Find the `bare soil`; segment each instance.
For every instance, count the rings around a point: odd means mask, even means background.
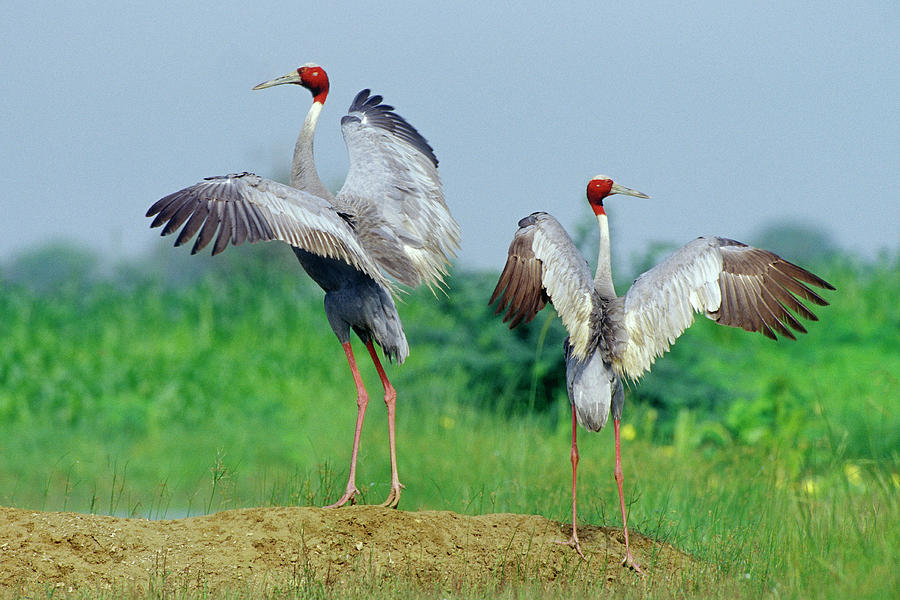
[[[62,591],[111,590],[155,593],[178,590],[295,590],[309,585],[341,587],[356,579],[419,585],[433,590],[437,586],[501,585],[513,582],[634,585],[643,579],[620,564],[625,551],[621,529],[583,526],[579,528],[584,560],[572,548],[555,542],[569,538],[570,526],[534,515],[496,514],[469,516],[437,511],[408,512],[372,506],[356,506],[334,510],[306,507],[236,509],[207,516],[170,520],[131,519],[73,513],[45,512],[0,507],[0,589],[6,595],[58,588]],[[671,546],[634,533],[632,540],[634,555],[652,575],[651,579],[660,582],[685,581],[698,571],[694,560]]]

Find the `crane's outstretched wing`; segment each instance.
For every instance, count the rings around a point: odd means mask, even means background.
[[[348,149],[350,165],[346,181],[336,196],[335,205],[353,215],[355,228],[363,245],[377,264],[403,284],[414,287],[424,282],[430,287],[442,285],[447,265],[459,247],[460,230],[445,204],[437,167],[438,161],[426,140],[389,105],[381,104],[382,98],[366,89],[359,92],[342,121],[342,132]]]
[[[510,328],[531,320],[545,305],[548,300],[552,302],[570,336],[569,342],[573,353],[578,359],[586,359],[595,342],[591,320],[600,299],[595,293],[589,266],[559,222],[547,212],[536,212],[518,221],[519,228],[510,244],[507,261],[488,304],[500,299],[496,314],[506,311],[503,321],[510,321]]]
[[[222,252],[229,244],[238,245],[246,241],[253,242],[279,240],[323,257],[339,259],[389,287],[389,282],[369,257],[349,223],[338,213],[330,202],[303,191],[246,172],[210,178],[162,198],[151,206],[145,216],[154,218],[151,228],[165,224],[161,235],[169,235],[184,224],[175,241],[175,246],[180,246],[197,234],[191,253],[196,254],[216,237],[212,250],[213,255]]]
[[[656,357],[661,356],[692,322],[697,311],[720,324],[761,332],[769,338],[777,339],[776,333],[795,339],[789,327],[801,333],[807,332],[790,310],[813,322],[818,319],[797,297],[822,306],[829,304],[805,284],[834,289],[828,282],[771,252],[728,239],[716,237],[701,237],[682,247],[660,263],[637,278],[624,297],[624,325],[628,338],[624,351],[614,363],[629,378],[636,379],[649,369]]]

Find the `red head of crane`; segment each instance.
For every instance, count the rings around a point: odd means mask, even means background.
[[[285,75],[257,85],[252,89],[257,90],[283,84],[295,84],[303,86],[312,93],[314,103],[324,104],[329,91],[329,80],[327,74],[323,68],[316,64],[312,63],[308,63]]]

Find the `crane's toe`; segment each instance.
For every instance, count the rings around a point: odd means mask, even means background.
[[[572,536],[567,540],[556,540],[555,543],[563,545],[567,545],[575,549],[578,554],[583,558],[585,558],[585,556],[581,549],[579,541],[577,534],[573,532]]]
[[[384,507],[397,509],[400,499],[402,489],[406,487],[402,484],[398,483],[394,485],[393,484],[390,492],[388,498],[380,505]]]
[[[353,506],[356,502],[356,498],[359,493],[358,489],[354,487],[348,488],[340,499],[336,502],[332,504],[322,507],[328,509],[341,507],[347,504],[348,502]]]
[[[637,573],[642,576],[646,576],[646,573],[642,570],[640,566],[633,558],[630,551],[626,551],[626,554],[622,562],[623,566],[633,569]]]

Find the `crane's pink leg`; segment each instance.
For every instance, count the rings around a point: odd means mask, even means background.
[[[623,482],[624,478],[621,463],[620,440],[619,426],[621,421],[614,419],[615,449],[615,469],[614,474],[618,489],[623,523],[623,527],[626,550],[625,558],[623,560],[623,565],[630,567],[642,575],[645,575],[640,566],[632,557],[630,550],[623,490]]]
[[[351,344],[347,342],[342,344],[348,361],[357,391],[358,414],[357,419],[351,458],[350,472],[346,489],[342,497],[336,502],[323,508],[335,508],[340,507],[348,503],[355,504],[355,499],[359,492],[355,484],[355,476],[360,436],[368,401],[368,395],[366,391],[353,354]]]
[[[376,353],[373,343],[369,341],[366,345],[383,385],[385,393],[385,403],[387,407],[389,432],[390,457],[392,474],[391,479],[391,490],[388,497],[382,506],[393,508],[398,506],[401,494],[401,490],[405,487],[399,481],[396,457],[395,440],[395,414],[396,392],[389,381]]]
[[[575,548],[579,555],[584,556],[582,552],[577,534],[576,523],[576,492],[577,466],[579,457],[576,440],[577,434],[577,422],[575,408],[573,404],[572,409],[572,441],[571,452],[572,474],[572,534],[568,541],[560,541],[556,543],[566,544]]]

